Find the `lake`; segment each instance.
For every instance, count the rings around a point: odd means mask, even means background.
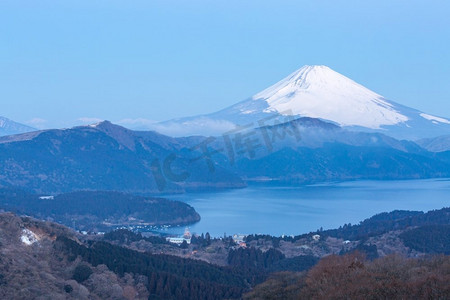
[[[258,233],[278,236],[283,235],[296,235],[316,230],[320,228],[326,229],[337,228],[346,223],[356,224],[365,219],[378,213],[396,210],[413,210],[426,211],[450,206],[450,179],[430,179],[428,180],[379,181],[358,181],[318,184],[293,187],[274,186],[258,184],[251,185],[247,188],[210,193],[192,193],[166,197],[175,200],[179,200],[187,203],[194,207],[201,216],[201,221],[188,227],[191,232],[200,233],[208,232],[213,236],[231,235],[237,233],[245,234]],[[168,228],[167,233],[182,234],[185,228]]]

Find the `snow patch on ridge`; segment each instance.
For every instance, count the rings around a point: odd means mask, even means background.
[[[253,96],[252,102],[265,101],[270,106],[264,110],[269,113],[275,111],[279,113],[290,110],[295,115],[332,120],[343,126],[361,126],[378,130],[383,125],[393,125],[408,121],[408,117],[398,112],[393,106],[380,95],[370,90],[325,66],[304,66],[274,85]]]
[[[436,124],[435,122],[445,123],[446,124],[450,124],[450,121],[444,118],[438,117],[431,115],[423,113],[421,113],[420,116],[426,119],[431,121]]]

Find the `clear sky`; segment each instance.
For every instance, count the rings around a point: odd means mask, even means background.
[[[249,97],[279,80],[304,65],[324,64],[362,84],[389,99],[439,116],[450,117],[450,1],[379,0],[375,1],[360,1],[322,0],[298,1],[229,0],[225,1],[81,0],[48,1],[42,0],[0,0],[0,115],[38,127],[65,127],[99,118],[114,121],[140,118],[160,121],[173,118],[216,111]]]

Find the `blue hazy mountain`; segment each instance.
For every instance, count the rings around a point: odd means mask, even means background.
[[[0,116],[0,136],[4,136],[8,135],[17,134],[34,131],[37,130],[33,128],[13,121],[7,118],[3,117]]]
[[[439,158],[434,153],[430,152],[413,142],[404,140],[400,141],[384,134],[352,131],[318,119],[308,118],[300,118],[292,121],[276,125],[263,127],[239,133],[243,136],[247,135],[253,138],[254,152],[242,151],[234,155],[232,169],[247,180],[258,180],[277,181],[289,184],[294,184],[332,180],[377,179],[402,179],[444,177],[450,175],[449,165],[445,151]],[[257,138],[263,136],[267,139],[260,138],[258,145]],[[231,138],[237,139],[237,134]]]
[[[426,149],[433,152],[439,152],[450,151],[450,133],[449,135],[439,136],[438,137],[421,139],[417,141],[417,144]]]
[[[175,139],[153,132],[134,132],[106,121],[94,125],[62,130],[47,130],[0,138],[0,185],[21,187],[41,193],[55,193],[79,190],[112,190],[136,193],[182,192],[188,189],[199,189],[241,187],[245,185],[238,176],[218,166],[212,174],[202,161],[194,159],[202,154],[189,150],[190,144],[196,143],[196,138],[186,139]]]

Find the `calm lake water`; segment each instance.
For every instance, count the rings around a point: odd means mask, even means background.
[[[413,210],[426,211],[450,206],[450,179],[433,179],[429,180],[379,181],[359,181],[319,184],[296,187],[286,187],[262,185],[252,185],[247,188],[213,193],[192,193],[167,197],[185,202],[194,207],[201,216],[201,221],[189,227],[191,231],[199,234],[208,232],[213,236],[221,236],[225,233],[229,235],[236,233],[248,234],[255,233],[261,233],[275,235],[296,235],[316,230],[321,227],[325,229],[336,228],[346,223],[355,224],[375,214],[395,210]],[[182,233],[185,227],[168,229],[168,233]]]

